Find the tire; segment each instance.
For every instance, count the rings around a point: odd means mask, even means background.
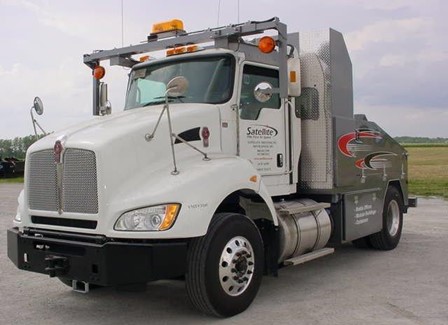
[[[189,247],[188,258],[188,267],[186,275],[186,288],[188,296],[193,306],[205,314],[221,317],[229,317],[242,312],[247,309],[254,299],[260,286],[263,274],[264,256],[262,239],[257,227],[252,220],[241,214],[229,213],[218,213],[213,217],[206,235],[192,240]]]
[[[403,221],[403,210],[404,206],[402,196],[396,187],[389,186],[385,198],[383,213],[383,226],[381,231],[369,236],[370,241],[373,247],[380,250],[391,250],[397,247],[401,237]]]

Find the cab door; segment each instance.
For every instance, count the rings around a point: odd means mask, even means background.
[[[291,193],[290,179],[288,130],[286,126],[288,122],[283,101],[275,91],[279,86],[279,73],[278,69],[266,66],[245,63],[242,68],[240,83],[239,114],[239,155],[248,159],[262,176],[263,182],[267,185],[271,195],[279,195]]]

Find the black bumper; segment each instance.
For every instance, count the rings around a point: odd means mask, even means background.
[[[162,279],[166,279],[180,276],[185,273],[187,249],[187,242],[181,242],[165,241],[161,242],[141,241],[121,241],[109,239],[105,237],[35,229],[28,229],[23,232],[19,232],[18,228],[12,228],[7,231],[8,251],[8,256],[15,265],[20,269],[81,281],[104,286],[111,286],[142,283]]]

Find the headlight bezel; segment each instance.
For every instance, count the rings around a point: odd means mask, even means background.
[[[116,221],[113,228],[115,231],[136,232],[159,232],[168,230],[172,228],[180,212],[182,204],[178,203],[162,203],[164,204],[159,204],[142,207],[130,210],[123,213],[120,216]],[[158,217],[160,217],[160,222],[155,226],[151,223]],[[163,216],[159,209],[164,209]]]

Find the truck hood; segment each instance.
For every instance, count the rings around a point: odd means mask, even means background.
[[[27,153],[27,159],[37,151],[46,150],[53,150],[56,141],[60,140],[64,149],[80,149],[95,152],[98,196],[100,209],[100,213],[105,211],[113,198],[127,196],[131,193],[121,193],[122,189],[131,187],[137,180],[141,180],[142,175],[150,179],[157,175],[163,174],[170,175],[173,170],[173,162],[167,114],[166,110],[161,118],[154,137],[149,142],[144,136],[152,133],[158,121],[164,106],[154,106],[135,109],[103,117],[96,117],[89,121],[62,131],[51,134],[45,137],[31,146]],[[220,117],[219,108],[213,105],[201,104],[171,104],[170,109],[173,132],[181,137],[190,144],[207,153],[221,153],[221,144]],[[185,170],[188,160],[202,161],[202,155],[180,141],[176,141],[175,150],[178,168]],[[201,131],[203,127],[207,127],[209,131],[209,140],[202,139]],[[31,175],[28,164],[25,176],[27,189]],[[81,173],[87,168],[94,167],[78,166],[77,170]]]
[[[29,148],[29,152],[33,152],[46,149],[52,149],[56,141],[60,140],[65,147],[77,148],[95,151],[102,151],[105,146],[117,144],[117,142],[125,142],[128,144],[144,144],[148,145],[149,142],[145,140],[145,135],[153,132],[163,108],[163,105],[157,105],[129,110],[106,116],[94,117],[89,120],[48,135],[34,144]],[[170,108],[173,132],[179,134],[194,128],[206,126],[210,129],[212,124],[219,128],[219,110],[216,106],[204,104],[171,104]],[[165,138],[168,140],[163,142],[169,143],[168,121],[166,111],[162,117],[154,138],[150,143],[155,143],[157,138]],[[218,128],[214,133],[218,135]]]

